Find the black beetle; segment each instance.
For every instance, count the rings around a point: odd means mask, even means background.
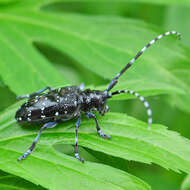
[[[110,139],[111,137],[107,135],[102,132],[99,125],[95,114],[91,113],[93,111],[98,111],[102,115],[103,115],[110,110],[106,104],[107,99],[108,99],[115,95],[123,93],[128,93],[133,95],[139,98],[143,102],[146,109],[147,109],[148,121],[149,130],[152,123],[152,112],[147,101],[146,101],[144,97],[135,92],[127,90],[121,90],[113,92],[109,91],[116,85],[119,78],[138,58],[144,51],[158,40],[165,36],[172,34],[176,35],[180,37],[180,33],[175,31],[171,31],[160,35],[151,41],[140,51],[137,54],[113,79],[110,83],[107,89],[103,91],[93,90],[88,89],[84,90],[84,85],[78,86],[69,86],[61,88],[55,89],[48,87],[29,95],[18,96],[18,99],[29,98],[28,102],[24,103],[17,111],[15,116],[16,120],[20,123],[42,123],[43,125],[34,141],[28,151],[19,158],[17,159],[20,160],[25,159],[34,149],[41,134],[44,129],[48,128],[52,128],[56,126],[59,121],[64,121],[76,118],[78,119],[75,128],[75,157],[79,160],[83,162],[83,158],[80,158],[78,151],[78,129],[80,125],[81,117],[81,113],[84,112],[88,118],[93,118],[96,123],[96,128],[99,135],[104,138]],[[46,93],[42,93],[47,90],[50,91]]]

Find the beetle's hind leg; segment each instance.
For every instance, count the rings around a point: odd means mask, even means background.
[[[17,97],[16,99],[19,100],[21,99],[35,97],[33,96],[39,95],[44,92],[44,91],[48,89],[50,91],[54,89],[48,86],[38,91],[31,94],[22,95]]]
[[[84,162],[84,159],[79,156],[78,147],[78,130],[81,122],[81,118],[79,116],[76,124],[75,127],[75,158],[82,162]]]
[[[112,136],[103,133],[98,123],[98,121],[95,114],[91,113],[86,113],[87,117],[89,118],[93,118],[95,120],[96,124],[97,134],[98,132],[99,136],[105,139],[110,139],[111,137]]]
[[[57,122],[49,122],[45,124],[44,123],[43,128],[42,126],[37,136],[28,150],[28,151],[18,158],[18,161],[25,159],[29,154],[31,154],[34,149],[36,145],[43,130],[47,128],[52,128],[56,126],[57,124]]]

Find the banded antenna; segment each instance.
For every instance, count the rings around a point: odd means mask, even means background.
[[[129,63],[122,69],[120,73],[119,73],[114,77],[105,91],[106,92],[110,91],[117,83],[120,76],[137,60],[147,49],[157,41],[164,37],[164,36],[173,35],[177,35],[179,39],[181,38],[181,34],[179,32],[173,31],[169,31],[171,32],[167,32],[158,36],[147,44],[147,45],[142,48],[133,59],[131,59]]]

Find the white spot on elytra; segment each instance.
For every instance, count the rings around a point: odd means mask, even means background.
[[[58,116],[59,114],[59,112],[56,112],[55,115]]]
[[[45,102],[43,102],[42,105],[45,106]]]
[[[94,98],[94,94],[90,94],[90,97],[93,98]]]
[[[48,100],[47,96],[46,98],[45,96],[45,100]]]
[[[38,102],[38,99],[35,99],[35,102]]]
[[[41,110],[42,111],[46,108],[44,107],[42,107]]]
[[[29,121],[31,121],[31,119],[29,118],[26,119]]]
[[[77,101],[74,101],[74,105],[76,106],[77,105]]]
[[[66,114],[67,114],[67,111],[63,112]]]
[[[17,119],[20,121],[23,119],[20,117]]]
[[[41,118],[45,118],[46,116],[45,115],[41,115]]]

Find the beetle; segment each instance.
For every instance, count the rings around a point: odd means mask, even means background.
[[[116,95],[124,93],[130,94],[136,96],[141,101],[142,101],[147,111],[148,119],[148,129],[152,128],[151,127],[152,121],[152,112],[147,101],[146,101],[144,97],[133,91],[127,90],[120,90],[113,92],[109,92],[117,83],[119,78],[149,47],[157,41],[165,36],[171,35],[177,35],[180,39],[180,33],[174,31],[170,31],[172,32],[167,32],[158,36],[141,49],[137,54],[113,79],[108,86],[104,91],[84,89],[84,84],[77,86],[67,86],[62,88],[54,89],[50,87],[47,87],[34,93],[20,96],[16,98],[19,99],[28,98],[28,101],[21,106],[17,111],[15,117],[18,123],[32,123],[43,124],[37,136],[28,150],[28,151],[18,158],[18,161],[25,159],[29,154],[31,154],[35,147],[43,130],[46,129],[55,127],[60,121],[66,121],[77,117],[77,121],[75,125],[75,158],[84,163],[84,159],[79,156],[78,147],[78,131],[81,121],[81,114],[84,113],[87,117],[95,120],[97,132],[99,136],[105,139],[109,139],[112,137],[103,133],[100,127],[96,115],[91,111],[98,111],[102,115],[103,115],[110,110],[106,104],[107,100],[111,98]],[[47,89],[48,93],[44,93]]]

